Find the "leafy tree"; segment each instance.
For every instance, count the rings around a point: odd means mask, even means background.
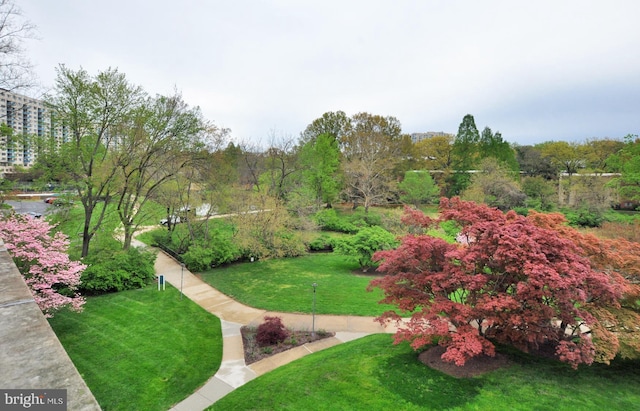
[[[475,168],[478,157],[478,145],[480,137],[474,118],[470,113],[464,116],[460,125],[452,147],[453,163],[454,173],[450,175],[448,186],[448,190],[449,195],[455,195],[459,194],[467,188],[470,182],[470,176],[467,172]]]
[[[471,114],[467,114],[463,118],[453,143],[454,166],[456,170],[463,171],[471,170],[475,167],[478,156],[478,145],[480,141],[480,135],[476,126],[474,118]]]
[[[35,82],[33,78],[32,70],[32,66],[25,53],[24,40],[35,37],[35,26],[23,18],[22,11],[15,4],[13,0],[0,0],[0,88],[11,90],[33,86]]]
[[[519,165],[516,159],[515,153],[509,143],[503,140],[501,134],[497,131],[494,135],[489,127],[485,127],[481,135],[478,146],[479,156],[480,159],[489,158],[495,158],[498,162],[514,172],[519,172]]]
[[[607,363],[617,355],[623,358],[635,359],[640,358],[640,336],[637,325],[640,324],[640,307],[638,303],[640,299],[640,243],[622,238],[609,238],[601,239],[592,234],[588,234],[568,226],[566,218],[560,213],[546,214],[533,212],[528,216],[528,220],[542,229],[555,231],[563,238],[571,241],[578,249],[581,254],[588,258],[593,269],[605,273],[609,276],[608,282],[616,284],[622,291],[622,297],[619,304],[602,305],[597,301],[590,302],[583,307],[597,318],[598,322],[591,327],[593,331],[593,339],[596,344],[596,361]]]
[[[471,184],[464,192],[462,196],[465,200],[470,200],[496,207],[504,211],[512,209],[524,205],[526,197],[513,177],[513,172],[502,166],[495,158],[489,157],[483,160],[480,164],[478,172],[473,174],[471,178]]]
[[[237,191],[234,198],[234,209],[230,209],[234,215],[231,219],[235,227],[234,242],[239,249],[242,256],[247,258],[292,257],[301,255],[306,251],[303,243],[297,236],[293,228],[293,220],[282,202],[263,193],[256,193],[248,191]]]
[[[547,180],[540,176],[534,176],[530,177],[523,177],[521,181],[522,190],[527,197],[526,202],[526,206],[540,211],[551,211],[557,203],[557,191],[555,182]]]
[[[315,139],[319,136],[324,134],[330,136],[337,141],[341,142],[351,129],[351,119],[342,111],[338,111],[336,112],[327,112],[307,126],[301,135],[301,143],[305,144]]]
[[[415,144],[417,155],[422,158],[426,169],[443,171],[448,170],[452,167],[453,161],[453,142],[454,140],[452,136],[437,136],[422,140]]]
[[[378,270],[388,275],[372,281],[371,286],[381,288],[385,294],[384,303],[397,305],[401,311],[412,313],[410,321],[401,326],[395,336],[396,343],[407,339],[415,350],[436,341],[446,349],[442,359],[462,366],[470,358],[483,354],[495,355],[495,343],[508,344],[525,351],[545,351],[550,348],[559,360],[569,363],[573,366],[612,359],[611,354],[600,357],[599,343],[606,339],[608,346],[614,338],[594,312],[608,308],[617,309],[627,281],[602,269],[607,263],[595,266],[580,246],[554,229],[537,225],[534,220],[523,217],[512,211],[505,214],[495,208],[455,199],[441,199],[439,221],[455,221],[461,228],[459,243],[454,244],[426,235],[406,235],[397,249],[377,252],[373,260],[381,262]],[[438,222],[415,210],[407,210],[405,222],[429,228]],[[402,319],[394,310],[378,318],[382,322]]]
[[[386,250],[395,247],[398,243],[394,235],[383,228],[378,226],[373,226],[361,229],[354,235],[348,238],[337,241],[333,248],[335,252],[346,255],[358,262],[363,271],[366,272],[369,268],[377,266],[372,258],[375,252],[382,250]]]
[[[264,170],[259,178],[260,187],[268,190],[269,195],[274,197],[282,201],[286,201],[289,195],[295,189],[299,172],[298,153],[293,139],[288,137],[277,138],[273,135],[270,146],[264,154]]]
[[[556,168],[561,171],[570,175],[577,173],[579,169],[583,168],[585,165],[585,161],[584,156],[577,143],[571,143],[564,141],[551,141],[538,145],[539,148],[543,157],[547,157]]]
[[[352,117],[353,129],[343,138],[343,166],[346,185],[345,191],[347,196],[356,204],[362,202],[366,212],[372,204],[386,201],[392,191],[394,179],[393,172],[399,160],[401,138],[401,126],[398,120],[393,116],[384,117],[367,113],[358,113]]]
[[[299,158],[303,174],[304,182],[314,194],[315,205],[319,207],[321,203],[325,203],[330,207],[337,197],[341,188],[340,183],[341,179],[339,175],[340,157],[339,145],[336,139],[328,134],[320,134],[317,138],[306,143],[302,146]]]
[[[581,146],[581,150],[585,159],[585,166],[590,170],[597,173],[606,172],[616,172],[607,161],[610,156],[619,152],[624,146],[624,142],[620,140],[606,138],[604,139],[589,139]]]
[[[210,140],[220,142],[227,132],[205,122],[198,108],[189,108],[180,95],[169,96],[160,96],[148,100],[132,113],[128,122],[119,128],[120,141],[112,154],[113,162],[118,171],[117,180],[119,188],[117,203],[117,211],[124,229],[123,249],[129,249],[135,229],[145,220],[146,213],[145,205],[163,185],[186,168],[205,158],[206,143]],[[171,218],[167,216],[169,223]]]
[[[627,135],[625,138],[625,144],[617,154],[609,156],[607,162],[619,170],[622,175],[618,178],[614,180],[613,184],[617,185],[621,196],[626,200],[640,201],[640,140],[637,135]]]
[[[107,206],[120,187],[117,186],[118,169],[111,159],[112,149],[119,144],[118,129],[139,105],[144,95],[141,89],[132,85],[126,80],[125,75],[110,69],[91,77],[84,69],[73,71],[62,65],[58,67],[54,93],[47,103],[56,113],[57,119],[68,127],[70,141],[61,147],[60,154],[65,157],[66,164],[71,166],[69,183],[73,184],[84,209],[84,222],[82,236],[82,257],[88,256],[90,241],[101,226]],[[97,219],[92,219],[97,210]]]
[[[33,295],[36,302],[46,317],[52,317],[57,309],[67,306],[76,311],[80,311],[85,301],[77,292],[85,265],[69,259],[67,252],[69,240],[61,231],[52,235],[51,231],[53,227],[44,220],[16,214],[12,214],[0,220],[0,237],[24,278]]]
[[[417,207],[420,203],[429,203],[438,197],[439,189],[435,184],[429,172],[423,171],[407,171],[402,182],[399,183],[398,187],[401,191],[400,199],[404,202],[413,204]]]
[[[557,180],[559,169],[553,165],[550,158],[543,156],[540,148],[532,146],[516,146],[516,157],[519,165],[519,169],[527,176],[534,177],[539,176],[547,180]]]

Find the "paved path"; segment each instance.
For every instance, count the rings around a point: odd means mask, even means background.
[[[245,364],[240,327],[244,325],[257,325],[262,323],[265,315],[281,317],[287,327],[299,329],[311,329],[311,315],[271,312],[246,306],[226,296],[198,278],[163,252],[158,252],[155,268],[157,274],[164,274],[165,280],[180,291],[181,283],[184,295],[221,319],[223,340],[223,354],[221,366],[217,373],[193,394],[173,407],[170,411],[190,411],[203,410],[230,392],[258,376],[306,355],[373,333],[391,333],[397,330],[391,326],[383,327],[371,317],[315,315],[315,328],[337,333],[334,337],[328,338],[300,346],[249,365]]]

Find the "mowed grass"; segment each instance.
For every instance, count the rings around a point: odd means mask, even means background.
[[[88,298],[82,314],[64,310],[57,313],[49,322],[102,408],[106,410],[166,410],[192,393],[218,370],[222,356],[222,341],[220,320],[186,298],[181,299],[178,291],[169,285],[165,291],[159,291],[155,285],[146,288]]]
[[[374,276],[352,273],[359,268],[357,264],[349,261],[343,256],[330,253],[318,253],[295,258],[268,260],[237,264],[212,269],[202,273],[202,279],[223,293],[247,305],[257,308],[273,311],[303,313],[311,313],[313,308],[313,283],[317,283],[316,292],[316,314],[322,314],[369,316],[376,316],[394,307],[387,305],[382,305],[378,303],[384,296],[379,288],[368,293],[367,287]]]
[[[266,374],[235,390],[211,406],[208,410],[364,410],[368,411],[385,410],[566,410],[637,410],[640,400],[640,362],[614,362],[611,366],[595,365],[575,371],[565,364],[531,357],[521,353],[511,352],[512,366],[477,377],[457,379],[423,365],[417,358],[417,354],[406,343],[394,346],[390,335],[377,334],[328,349],[303,358]]]

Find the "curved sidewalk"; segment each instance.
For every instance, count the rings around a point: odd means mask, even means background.
[[[221,366],[215,375],[189,397],[172,407],[170,411],[190,411],[203,410],[230,392],[256,377],[304,356],[372,333],[393,333],[397,328],[392,326],[383,327],[371,317],[315,315],[315,328],[337,333],[334,337],[328,338],[300,346],[249,365],[245,364],[243,347],[240,329],[243,325],[257,325],[262,323],[265,315],[281,317],[285,326],[297,329],[311,329],[312,315],[271,312],[246,306],[228,297],[200,279],[163,252],[159,250],[155,266],[156,274],[163,274],[166,281],[179,290],[182,284],[183,295],[190,299],[221,319],[223,342],[223,354]]]

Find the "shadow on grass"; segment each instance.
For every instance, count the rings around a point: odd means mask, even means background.
[[[482,381],[478,379],[457,379],[429,367],[419,361],[417,352],[409,352],[390,357],[382,363],[377,373],[377,377],[383,386],[408,402],[425,409],[448,409],[457,407],[473,401],[474,397],[479,393],[482,387]]]

